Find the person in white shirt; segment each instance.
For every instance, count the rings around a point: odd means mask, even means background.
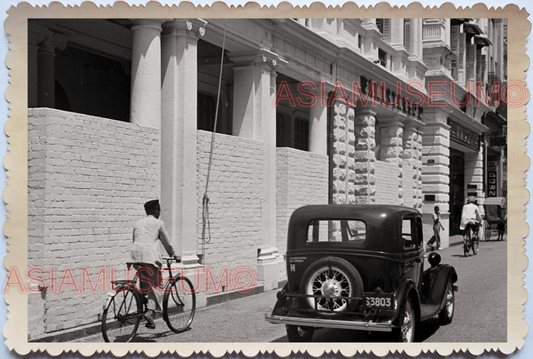
[[[138,271],[141,293],[146,294],[148,311],[145,316],[148,322],[146,326],[151,329],[155,329],[155,323],[154,321],[155,311],[161,312],[162,308],[158,292],[152,288],[158,286],[160,277],[158,268],[162,266],[162,259],[159,249],[159,243],[162,243],[167,252],[171,256],[175,256],[175,252],[170,242],[171,242],[163,221],[159,219],[161,211],[160,205],[158,200],[153,200],[146,203],[144,206],[147,216],[134,224],[133,235],[133,245],[130,252],[130,260]]]
[[[464,231],[468,223],[476,223],[481,224],[482,220],[479,208],[475,203],[475,199],[472,195],[467,198],[467,204],[463,205],[460,227],[461,230]]]

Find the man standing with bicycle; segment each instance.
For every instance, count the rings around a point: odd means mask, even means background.
[[[158,292],[153,289],[158,287],[160,278],[159,269],[162,265],[162,260],[158,245],[162,244],[169,255],[175,257],[175,253],[163,221],[159,219],[161,211],[159,200],[152,200],[145,203],[144,207],[147,216],[134,224],[133,235],[133,245],[131,249],[131,260],[138,272],[140,284],[140,289],[141,293],[146,294],[148,311],[145,316],[148,322],[145,326],[151,329],[155,329],[155,311],[162,312],[162,307]]]

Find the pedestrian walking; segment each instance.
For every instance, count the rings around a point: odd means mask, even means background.
[[[436,248],[439,250],[443,249],[441,248],[440,229],[444,230],[444,227],[442,226],[440,214],[440,210],[438,206],[434,206],[433,221],[433,226],[434,234],[428,243],[428,244],[432,249]]]

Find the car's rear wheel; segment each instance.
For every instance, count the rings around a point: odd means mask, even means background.
[[[453,285],[450,279],[446,288],[445,299],[445,303],[443,308],[439,314],[439,320],[442,325],[450,324],[453,320],[455,305],[455,295]]]
[[[345,260],[337,257],[327,257],[319,260],[314,263],[305,271],[301,281],[300,290],[302,294],[316,296],[304,298],[305,305],[309,308],[318,310],[317,314],[325,316],[334,316],[339,315],[345,312],[353,311],[359,302],[359,300],[347,299],[349,297],[362,297],[363,293],[363,285],[361,277],[355,267]]]
[[[404,342],[409,343],[414,342],[415,338],[415,332],[416,320],[414,308],[411,300],[408,296],[403,308],[400,318],[399,327],[394,330],[393,332],[396,338],[400,342]]]
[[[287,335],[289,342],[310,342],[313,336],[315,328],[314,327],[310,327],[291,325],[286,325]]]

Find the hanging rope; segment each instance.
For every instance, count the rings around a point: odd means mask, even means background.
[[[208,192],[213,156],[218,116],[220,101],[220,97],[222,77],[224,60],[224,56],[226,36],[226,22],[224,28],[223,40],[221,58],[218,86],[217,99],[215,113],[215,118],[211,140],[209,157],[206,181],[202,204],[203,209],[202,214],[202,252],[204,252],[204,245],[210,243],[211,239],[211,233],[209,213],[209,199]]]

